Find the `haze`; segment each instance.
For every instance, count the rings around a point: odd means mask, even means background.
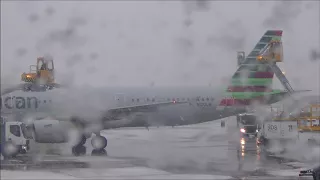
[[[191,2],[124,1],[118,2],[113,1],[81,2],[70,1],[44,2],[34,1],[30,2],[8,1],[1,1],[1,78],[2,82],[16,83],[20,81],[20,73],[29,71],[29,65],[36,63],[36,58],[48,53],[54,57],[56,70],[57,82],[65,82],[78,85],[105,86],[158,86],[199,85],[219,84],[232,75],[236,69],[236,51],[243,50],[248,53],[267,29],[283,29],[284,51],[285,63],[281,65],[295,89],[309,89],[319,91],[320,62],[319,53],[319,2],[314,1],[306,2],[291,1],[261,2],[256,1],[244,2],[213,2],[209,1]]]

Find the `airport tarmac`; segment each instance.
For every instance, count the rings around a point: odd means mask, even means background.
[[[108,139],[107,155],[99,157],[95,156],[90,156],[91,149],[88,147],[88,155],[81,157],[72,157],[68,151],[63,151],[61,156],[57,155],[48,155],[41,157],[38,156],[38,163],[32,163],[28,160],[21,160],[13,165],[2,164],[1,179],[101,179],[215,179],[298,179],[299,168],[305,166],[305,164],[287,160],[280,158],[274,158],[264,155],[256,144],[254,139],[247,139],[241,140],[234,116],[226,119],[226,127],[221,127],[220,120],[204,123],[192,125],[176,127],[152,127],[148,130],[144,128],[126,128],[104,131],[103,133]],[[90,141],[87,141],[87,146],[90,146]]]

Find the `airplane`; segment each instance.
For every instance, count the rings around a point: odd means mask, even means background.
[[[226,89],[221,89],[208,86],[202,87],[116,87],[94,88],[63,88],[50,90],[43,92],[26,92],[20,91],[4,90],[7,94],[1,94],[1,115],[19,115],[31,121],[28,126],[32,131],[32,135],[36,143],[64,143],[70,141],[69,135],[66,133],[72,128],[77,130],[79,136],[72,149],[72,153],[76,156],[86,154],[85,141],[94,134],[91,140],[93,148],[92,154],[103,154],[107,145],[107,138],[100,134],[101,130],[113,128],[131,126],[141,120],[146,114],[151,118],[147,118],[148,123],[156,125],[166,125],[200,123],[197,119],[206,117],[209,120],[220,119],[224,117],[233,116],[246,111],[246,106],[255,105],[257,101],[261,104],[272,104],[282,100],[290,95],[287,91],[272,89],[274,73],[269,66],[256,60],[258,53],[266,47],[273,38],[281,39],[282,35],[282,30],[267,30],[256,45],[249,55],[245,57],[232,77],[230,85]],[[144,121],[137,126],[145,126]],[[293,91],[295,93],[304,91]]]

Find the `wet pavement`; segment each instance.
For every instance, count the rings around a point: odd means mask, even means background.
[[[231,117],[226,121],[226,127],[220,127],[220,120],[200,124],[176,127],[167,127],[151,128],[147,130],[143,128],[127,128],[104,131],[102,134],[108,138],[107,156],[98,157],[89,155],[90,147],[87,151],[89,156],[79,157],[72,157],[67,149],[61,152],[61,156],[56,155],[46,156],[37,159],[36,163],[26,160],[14,164],[22,164],[20,170],[23,169],[31,172],[37,170],[57,173],[79,178],[97,177],[102,178],[107,178],[118,177],[115,172],[126,172],[131,173],[130,177],[143,178],[161,178],[166,177],[170,179],[178,176],[182,178],[191,177],[195,179],[203,178],[216,179],[253,179],[277,177],[277,179],[295,179],[300,171],[290,165],[285,159],[270,157],[262,152],[260,148],[256,144],[255,138],[241,138],[239,129],[236,126],[236,122]],[[6,163],[2,165],[2,171],[5,169],[12,170],[14,166]],[[287,172],[288,176],[284,173],[275,173],[278,172]],[[88,148],[91,141],[87,141]],[[124,179],[128,178],[123,176]]]

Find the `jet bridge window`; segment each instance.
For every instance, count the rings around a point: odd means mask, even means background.
[[[20,126],[18,125],[10,125],[10,133],[11,133],[16,136],[19,137],[21,136],[20,130]]]

